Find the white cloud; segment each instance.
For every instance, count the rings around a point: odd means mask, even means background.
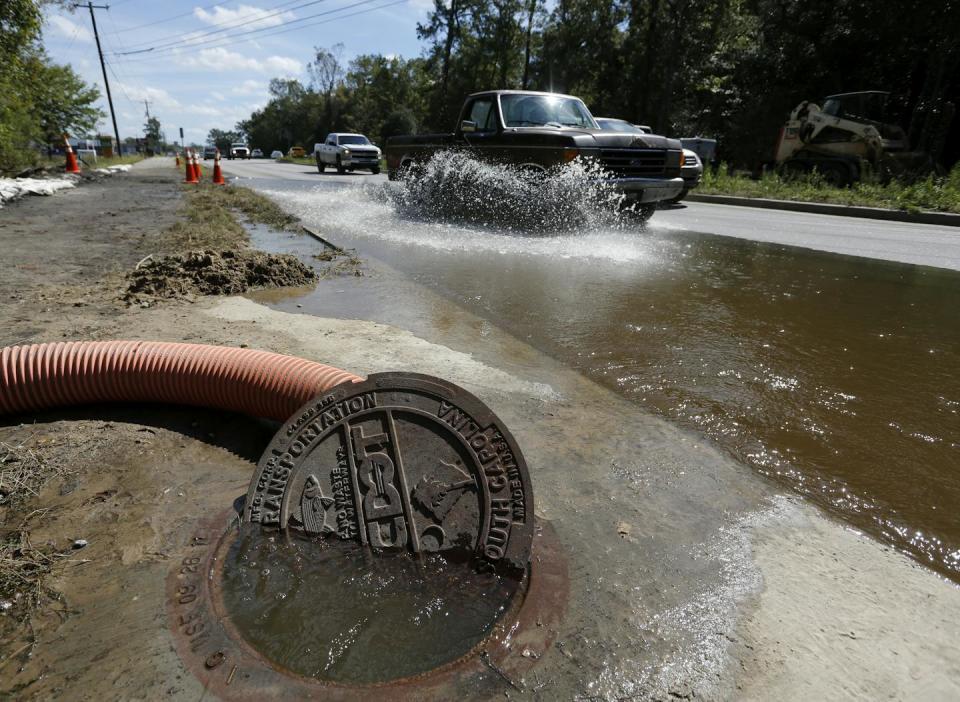
[[[209,105],[189,105],[182,110],[186,113],[210,117],[219,117],[234,112],[231,110],[222,110]]]
[[[287,76],[299,74],[301,70],[301,63],[295,59],[279,56],[271,56],[261,60],[248,57],[221,47],[217,48],[202,49],[198,52],[179,54],[175,57],[175,61],[184,67],[195,67],[219,72],[228,71],[251,71],[275,75]]]
[[[120,83],[121,92],[132,100],[140,102],[147,100],[155,107],[161,109],[181,109],[182,104],[165,90],[153,87],[141,87],[128,83]]]
[[[226,100],[226,98],[221,92],[217,91],[211,91],[210,94],[215,100],[222,102]]]
[[[236,9],[230,10],[217,5],[211,13],[200,7],[194,9],[194,16],[205,23],[219,27],[234,28],[245,30],[266,27],[276,26],[295,17],[292,12],[285,12],[274,15],[275,11],[247,5],[239,5]]]
[[[93,42],[93,37],[91,31],[83,25],[77,23],[66,17],[58,15],[51,15],[46,18],[49,25],[54,31],[54,34],[71,40],[75,39],[82,42]]]
[[[252,95],[265,92],[267,88],[266,84],[256,80],[248,79],[249,80],[244,80],[242,84],[231,89],[231,93],[237,95]]]

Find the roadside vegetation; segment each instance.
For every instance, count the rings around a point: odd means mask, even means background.
[[[146,157],[142,154],[130,154],[132,155],[105,157],[99,155],[96,161],[89,160],[83,155],[78,157],[82,167],[91,169],[100,168],[105,168],[116,165],[131,165],[143,160]],[[65,158],[62,154],[51,157],[44,155],[34,161],[36,168],[44,168],[52,170],[62,170],[64,166]]]
[[[313,166],[316,167],[316,160],[312,157],[298,157],[284,156],[275,160],[278,162],[283,163],[288,163]]]
[[[33,0],[4,0],[0,5],[0,174],[15,173],[41,164],[47,145],[62,144],[64,132],[84,134],[91,131],[103,114],[93,105],[100,95],[97,88],[84,83],[71,67],[53,64],[39,45],[43,6],[52,3]]]
[[[285,212],[269,199],[250,189],[237,185],[219,186],[206,181],[198,185],[185,185],[186,195],[183,211],[183,218],[173,225],[166,236],[170,248],[174,250],[190,250],[198,248],[231,249],[245,247],[248,242],[247,232],[234,214],[239,212],[252,222],[283,230],[295,230],[299,228],[298,220]]]
[[[715,173],[707,168],[702,182],[695,192],[702,194],[726,195],[743,197],[827,203],[856,206],[887,208],[914,212],[925,210],[960,213],[960,163],[945,177],[930,176],[909,184],[893,181],[885,185],[867,182],[856,183],[849,187],[841,188],[830,186],[816,173],[803,177],[786,179],[769,172],[758,179],[728,174],[728,170],[723,164]]]
[[[86,166],[94,168],[104,168],[116,165],[131,165],[143,160],[146,157],[142,154],[129,154],[131,155],[106,157],[98,156],[96,162],[83,160]],[[54,163],[61,164],[63,158],[57,158]]]

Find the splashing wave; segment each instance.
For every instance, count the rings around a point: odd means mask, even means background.
[[[532,171],[508,165],[481,162],[463,152],[442,150],[416,171],[416,176],[391,185],[381,191],[402,217],[415,219],[545,234],[597,228],[619,228],[625,225],[639,226],[631,210],[624,207],[624,196],[603,179],[605,174],[599,165],[575,161],[544,173]]]

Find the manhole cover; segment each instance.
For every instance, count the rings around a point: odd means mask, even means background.
[[[278,433],[261,460],[247,495],[244,520],[269,529],[288,530],[307,536],[339,538],[373,550],[399,550],[414,553],[455,551],[473,554],[479,566],[524,570],[529,561],[533,519],[533,501],[526,467],[515,441],[495,415],[471,394],[442,380],[415,374],[375,374],[362,383],[340,385],[329,394],[306,405]]]
[[[391,373],[340,386],[307,404],[281,428],[262,456],[244,502],[241,527],[224,530],[217,518],[195,534],[170,582],[171,616],[182,657],[204,682],[230,697],[284,694],[312,696],[320,684],[326,696],[350,698],[361,689],[386,686],[417,699],[447,699],[458,686],[456,697],[484,697],[532,665],[547,648],[567,596],[565,562],[550,531],[537,526],[538,553],[550,564],[531,569],[530,554],[535,534],[532,491],[523,458],[512,436],[490,410],[465,390],[430,376]]]

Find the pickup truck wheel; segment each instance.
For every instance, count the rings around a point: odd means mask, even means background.
[[[380,173],[380,169],[379,167],[375,167],[371,169],[371,173],[374,175],[378,175]]]
[[[336,165],[337,173],[343,175],[346,171],[345,167],[342,164],[341,158],[338,154],[336,161]]]
[[[641,223],[646,223],[653,215],[656,211],[657,207],[656,203],[649,203],[647,204],[640,204],[633,207],[630,211],[635,219]]]
[[[322,175],[325,171],[325,165],[319,157],[316,161],[318,172]]]

